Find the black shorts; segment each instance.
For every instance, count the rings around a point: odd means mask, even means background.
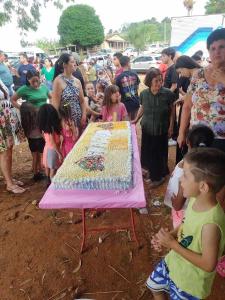
[[[43,153],[44,148],[45,144],[45,142],[43,138],[28,138],[29,147],[31,152],[36,152]]]

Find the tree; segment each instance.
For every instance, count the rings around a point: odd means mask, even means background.
[[[109,35],[113,34],[113,30],[111,29],[110,28],[107,34],[108,35]]]
[[[53,40],[43,39],[39,39],[41,40],[37,40],[35,44],[37,44],[35,45],[44,51],[44,52],[48,53],[50,51],[48,50],[59,48],[60,44],[59,41]]]
[[[208,0],[208,1],[205,6],[206,11],[205,12],[206,14],[210,14],[225,13],[225,1],[223,0]]]
[[[159,28],[158,28],[157,24],[151,23],[147,20],[142,22],[136,23],[132,23],[129,27],[127,31],[126,37],[134,46],[136,48],[140,50],[144,50],[147,44],[156,41],[158,41],[160,38]]]
[[[160,23],[154,18],[150,18],[152,19],[142,21],[140,22],[128,24],[123,24],[120,31],[122,36],[133,44],[135,48],[142,50],[149,44],[155,42],[162,41],[166,42],[170,39],[171,29],[171,20],[168,18],[163,19]]]
[[[95,10],[91,7],[87,5],[73,5],[64,10],[60,18],[58,28],[58,32],[60,36],[60,42],[64,45],[71,44],[75,44],[78,48],[89,47],[99,45],[103,42],[104,38],[104,29],[101,22],[99,18],[95,13]]]
[[[186,9],[187,9],[188,15],[189,16],[190,16],[193,9],[193,8],[195,1],[193,0],[184,0],[183,3]]]
[[[7,23],[12,21],[14,17],[16,18],[18,27],[24,32],[31,30],[35,31],[37,30],[41,15],[40,12],[41,8],[46,7],[46,3],[53,3],[57,8],[62,9],[63,7],[63,0],[7,0],[0,0],[0,27]],[[75,0],[66,0],[66,2],[73,1]]]
[[[160,31],[161,39],[160,39],[162,42],[162,39],[165,43],[169,41],[171,37],[171,19],[167,17],[163,19],[160,24]]]

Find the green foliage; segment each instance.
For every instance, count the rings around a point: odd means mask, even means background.
[[[225,13],[225,1],[223,0],[208,0],[208,1],[205,6],[206,11],[205,12],[206,14],[210,14]]]
[[[171,30],[171,22],[169,18],[166,18],[160,22],[159,22],[154,18],[149,19],[151,20],[147,20],[135,23],[128,24],[124,24],[121,29],[121,33],[126,39],[132,43],[134,47],[140,50],[144,50],[146,46],[147,45],[154,42],[161,41],[167,42],[170,38]]]
[[[39,39],[41,40],[37,40],[35,44],[36,44],[37,47],[41,49],[48,54],[49,50],[59,48],[60,46],[60,45],[59,41],[46,39]]]
[[[46,3],[53,3],[57,8],[62,9],[63,5],[62,4],[63,0],[8,0],[0,0],[0,26],[2,26],[8,22],[10,22],[15,15],[18,27],[23,31],[27,31],[32,30],[36,31],[37,30],[41,15],[40,16],[40,11],[42,7],[46,7]],[[67,2],[72,1],[72,2],[75,0],[67,0]]]
[[[92,46],[99,45],[103,42],[104,38],[104,29],[101,22],[99,18],[95,13],[95,10],[91,7],[87,5],[73,5],[64,10],[60,18],[58,28],[58,32],[60,36],[60,41],[63,45],[74,44],[80,47],[88,47]]]

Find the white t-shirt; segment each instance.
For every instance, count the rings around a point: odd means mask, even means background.
[[[177,195],[179,190],[179,185],[180,179],[183,174],[183,167],[182,169],[179,165],[183,162],[181,160],[176,166],[172,174],[168,183],[168,184],[164,199],[164,204],[172,208],[172,203],[171,199],[173,195]]]

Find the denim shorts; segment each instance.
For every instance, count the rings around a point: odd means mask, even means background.
[[[165,292],[169,294],[170,296],[170,300],[201,300],[183,291],[176,286],[174,282],[170,279],[169,275],[169,271],[164,259],[158,263],[154,270],[147,280],[146,285],[151,291],[155,293],[160,292]]]

